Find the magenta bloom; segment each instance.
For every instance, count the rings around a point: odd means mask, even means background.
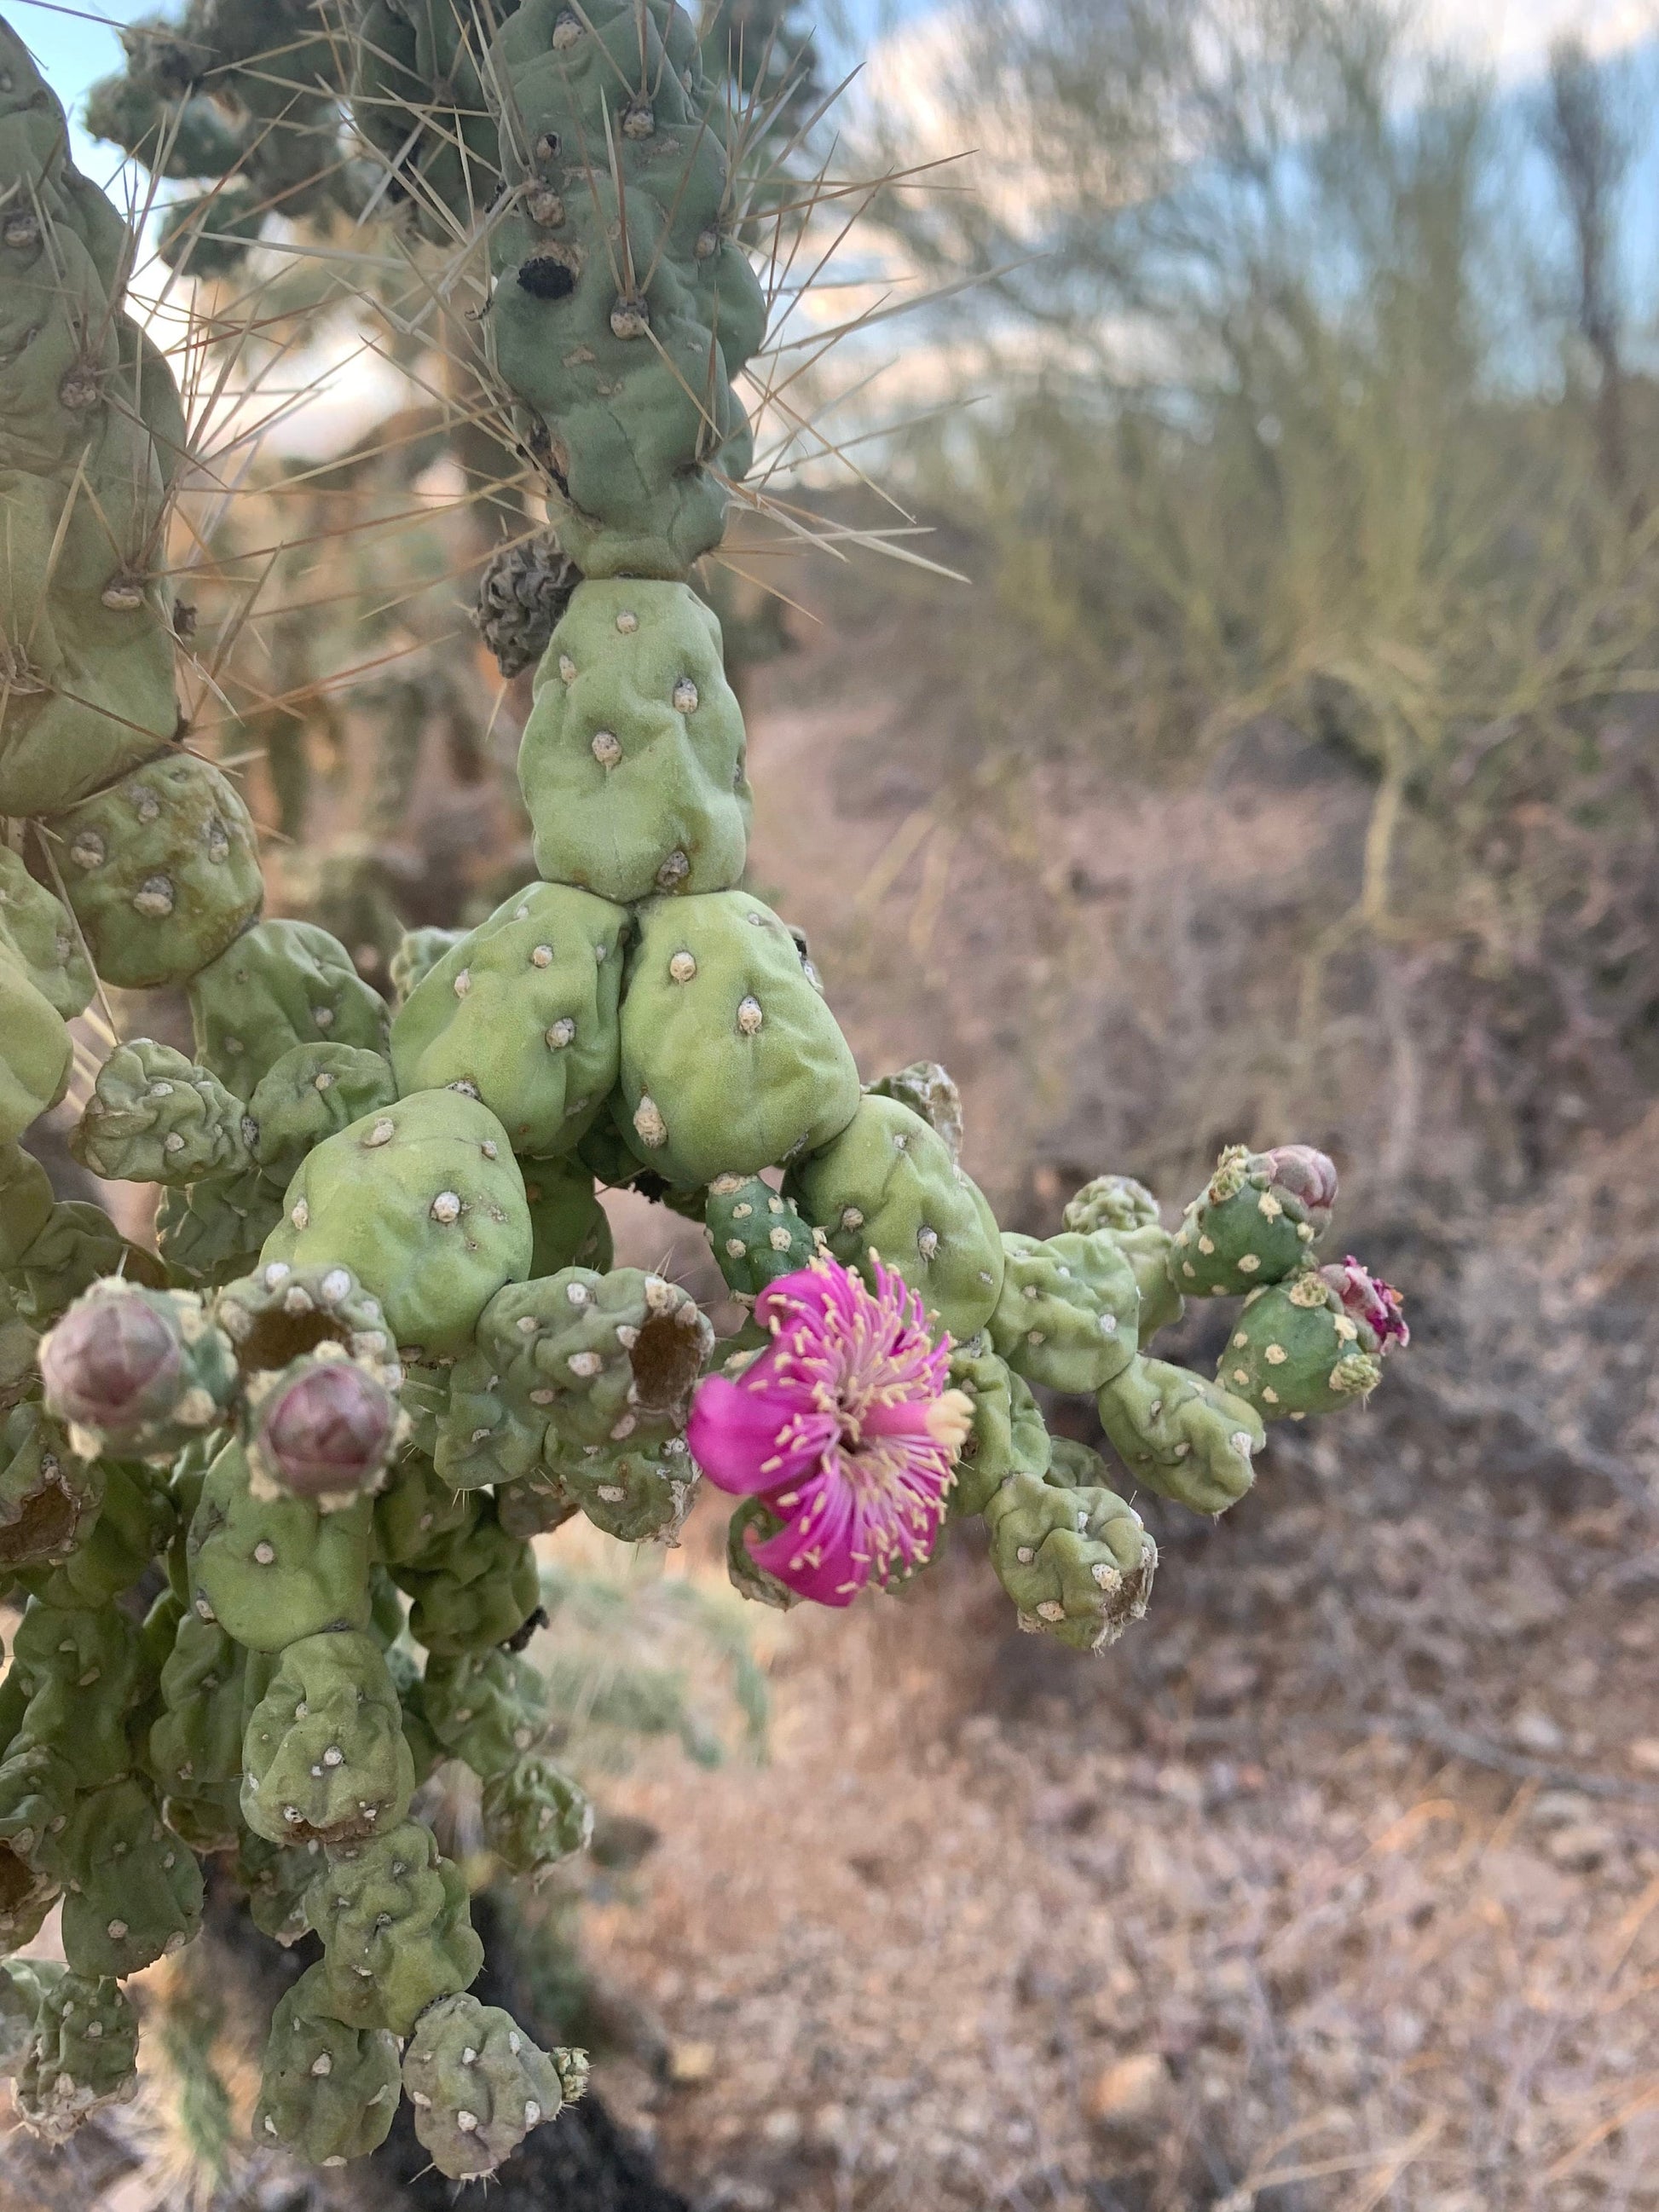
[[[823,1257],[771,1285],[756,1301],[755,1316],[775,1340],[737,1380],[713,1375],[698,1385],[686,1434],[693,1455],[713,1483],[734,1495],[759,1497],[783,1525],[775,1535],[750,1547],[756,1564],[803,1598],[843,1607],[870,1581],[880,1586],[926,1562],[937,1535],[957,1455],[972,1421],[971,1401],[949,1385],[949,1341],[932,1342],[920,1298],[876,1262],[877,1292],[833,1260]]]
[[[1403,1317],[1401,1297],[1383,1281],[1372,1276],[1356,1258],[1349,1255],[1341,1264],[1329,1264],[1320,1270],[1326,1282],[1336,1291],[1348,1316],[1360,1327],[1362,1348],[1383,1354],[1395,1342],[1403,1349],[1409,1344],[1410,1332]],[[1364,1342],[1364,1332],[1369,1331],[1374,1342]]]

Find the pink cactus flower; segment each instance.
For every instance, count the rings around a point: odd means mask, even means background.
[[[972,1422],[972,1401],[948,1383],[949,1340],[932,1341],[920,1297],[876,1262],[876,1291],[828,1256],[809,1267],[777,1280],[757,1297],[754,1314],[775,1340],[736,1380],[713,1375],[699,1384],[687,1431],[691,1452],[713,1484],[735,1495],[758,1497],[784,1524],[775,1535],[750,1547],[757,1565],[799,1595],[830,1606],[846,1606],[868,1582],[881,1586],[922,1565],[932,1553],[959,1452]]]
[[[1341,1264],[1328,1264],[1320,1271],[1326,1282],[1336,1291],[1350,1317],[1361,1327],[1363,1345],[1366,1330],[1376,1341],[1364,1347],[1384,1354],[1394,1342],[1403,1350],[1410,1342],[1410,1331],[1403,1317],[1401,1297],[1382,1279],[1373,1277],[1356,1258],[1348,1255]]]

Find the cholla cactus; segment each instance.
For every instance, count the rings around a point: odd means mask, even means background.
[[[0,2052],[25,2121],[54,2140],[131,2084],[137,2024],[121,1979],[191,1938],[202,1905],[198,1852],[229,1854],[261,1928],[323,1944],[272,2020],[255,2134],[327,2165],[373,2150],[404,2090],[442,2172],[483,2175],[582,2086],[580,2053],[548,2053],[466,1992],[481,1964],[463,1876],[418,1816],[417,1784],[446,1757],[473,1767],[490,1847],[531,1875],[586,1842],[590,1809],[547,1756],[542,1689],[521,1649],[543,1616],[533,1537],[579,1514],[623,1540],[673,1542],[703,1474],[734,1498],[727,1557],[745,1596],[841,1606],[925,1570],[947,1515],[979,1516],[1020,1626],[1093,1650],[1146,1611],[1157,1552],[1103,1457],[1051,1437],[1038,1391],[1088,1398],[1131,1480],[1212,1514],[1248,1490],[1267,1419],[1362,1401],[1405,1332],[1395,1296],[1357,1265],[1318,1267],[1335,1172],[1308,1147],[1229,1151],[1173,1236],[1139,1184],[1104,1176],[1078,1193],[1054,1237],[1006,1234],[962,1164],[961,1101],[945,1071],[921,1060],[865,1088],[799,934],[742,886],[750,809],[743,718],[689,567],[718,543],[751,441],[732,383],[764,323],[696,36],[672,0],[524,0],[494,27],[465,0],[363,0],[356,123],[428,217],[470,222],[470,169],[496,178],[489,342],[563,546],[492,571],[487,629],[504,662],[543,647],[520,769],[540,875],[470,933],[419,933],[393,961],[393,1014],[326,931],[260,914],[251,824],[228,782],[181,745],[157,533],[184,434],[167,368],[121,313],[122,225],[67,162],[63,121],[16,38],[0,33],[0,810],[18,827],[0,846],[0,1589],[27,1601],[0,1692],[0,1944],[17,1949],[61,1896],[66,1972],[13,1966],[0,1980]],[[333,47],[302,7],[194,0],[179,33],[140,26],[99,115],[169,173],[241,174],[182,219],[198,238],[356,190],[319,181],[337,152]],[[62,1094],[94,978],[187,991],[194,1056],[135,1037],[106,1060],[75,1143],[96,1174],[157,1183],[159,1262],[88,1205],[61,1203],[16,1138]],[[733,1343],[665,1278],[613,1267],[598,1183],[626,1183],[702,1222],[746,1323]],[[1214,1382],[1151,1356],[1188,1291],[1245,1298]],[[140,1626],[127,1607],[154,1561],[166,1579]]]

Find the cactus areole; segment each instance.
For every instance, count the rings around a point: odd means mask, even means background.
[[[486,16],[468,0],[356,0],[356,39],[325,39],[301,0],[191,0],[187,40],[147,35],[92,102],[95,126],[213,191],[169,209],[164,251],[232,266],[275,196],[291,216],[382,202],[453,247],[471,228],[492,271],[483,340],[550,528],[490,566],[477,620],[505,669],[535,666],[519,766],[538,876],[470,932],[416,931],[393,961],[388,1006],[326,931],[264,913],[252,821],[221,769],[182,744],[165,522],[189,441],[169,367],[123,302],[131,242],[118,216],[71,166],[63,116],[18,36],[0,21],[0,1590],[21,1614],[0,1684],[0,2057],[23,2122],[53,2142],[134,2088],[138,2017],[124,1983],[197,1932],[204,1853],[221,1856],[261,1929],[321,1948],[275,2009],[252,2126],[258,2142],[331,2166],[373,2151],[405,2094],[432,2160],[457,2181],[487,2174],[582,2087],[582,2053],[549,2052],[468,1991],[482,1962],[464,1875],[420,1817],[419,1784],[446,1758],[477,1775],[484,1844],[501,1868],[534,1877],[587,1840],[592,1808],[549,1757],[537,1545],[578,1514],[620,1540],[673,1542],[706,1475],[732,1498],[726,1557],[745,1596],[840,1607],[926,1570],[947,1515],[977,1516],[1021,1628],[1101,1650],[1146,1612],[1158,1554],[1125,1486],[1218,1514],[1250,1487],[1269,1422],[1362,1403],[1407,1334],[1397,1296],[1352,1261],[1320,1266],[1336,1173],[1311,1147],[1229,1148],[1174,1229],[1140,1183],[1106,1172],[1076,1194],[1056,1235],[1006,1234],[964,1165],[961,1098],[928,1060],[864,1082],[799,932],[744,887],[751,807],[744,719],[691,565],[718,545],[754,448],[738,380],[763,340],[768,304],[736,225],[720,86],[672,0],[527,0]],[[155,1234],[130,1241],[100,1206],[59,1198],[22,1138],[70,1081],[70,1032],[99,982],[184,991],[192,1048],[128,1036],[100,1067],[72,1142],[93,1173],[156,1187]],[[601,1189],[625,1186],[703,1223],[739,1324],[726,1341],[679,1285],[613,1261]],[[1152,1341],[1194,1295],[1237,1302],[1214,1377],[1157,1358]],[[1053,1396],[1072,1395],[1103,1449],[1050,1434]],[[63,1966],[21,1957],[61,1899]],[[372,155],[337,159],[343,96]],[[469,179],[501,180],[486,222]]]

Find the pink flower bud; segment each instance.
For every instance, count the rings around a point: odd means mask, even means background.
[[[293,1380],[280,1384],[260,1408],[258,1438],[261,1456],[273,1474],[289,1489],[306,1498],[362,1490],[381,1470],[392,1440],[396,1419],[393,1400],[380,1382],[362,1366],[345,1358],[311,1360]]]
[[[182,1363],[179,1342],[162,1314],[141,1296],[108,1294],[81,1298],[43,1341],[39,1354],[47,1407],[56,1417],[114,1437],[164,1410],[181,1382]]]
[[[1262,1156],[1270,1167],[1273,1188],[1299,1200],[1316,1230],[1323,1230],[1334,1205],[1338,1189],[1337,1170],[1328,1156],[1313,1147],[1296,1143],[1273,1148]]]
[[[1320,1270],[1322,1278],[1337,1293],[1347,1315],[1359,1326],[1362,1348],[1379,1353],[1386,1352],[1392,1342],[1404,1348],[1409,1344],[1410,1333],[1402,1314],[1402,1301],[1399,1294],[1380,1279],[1375,1278],[1351,1255],[1341,1264],[1329,1263]]]

